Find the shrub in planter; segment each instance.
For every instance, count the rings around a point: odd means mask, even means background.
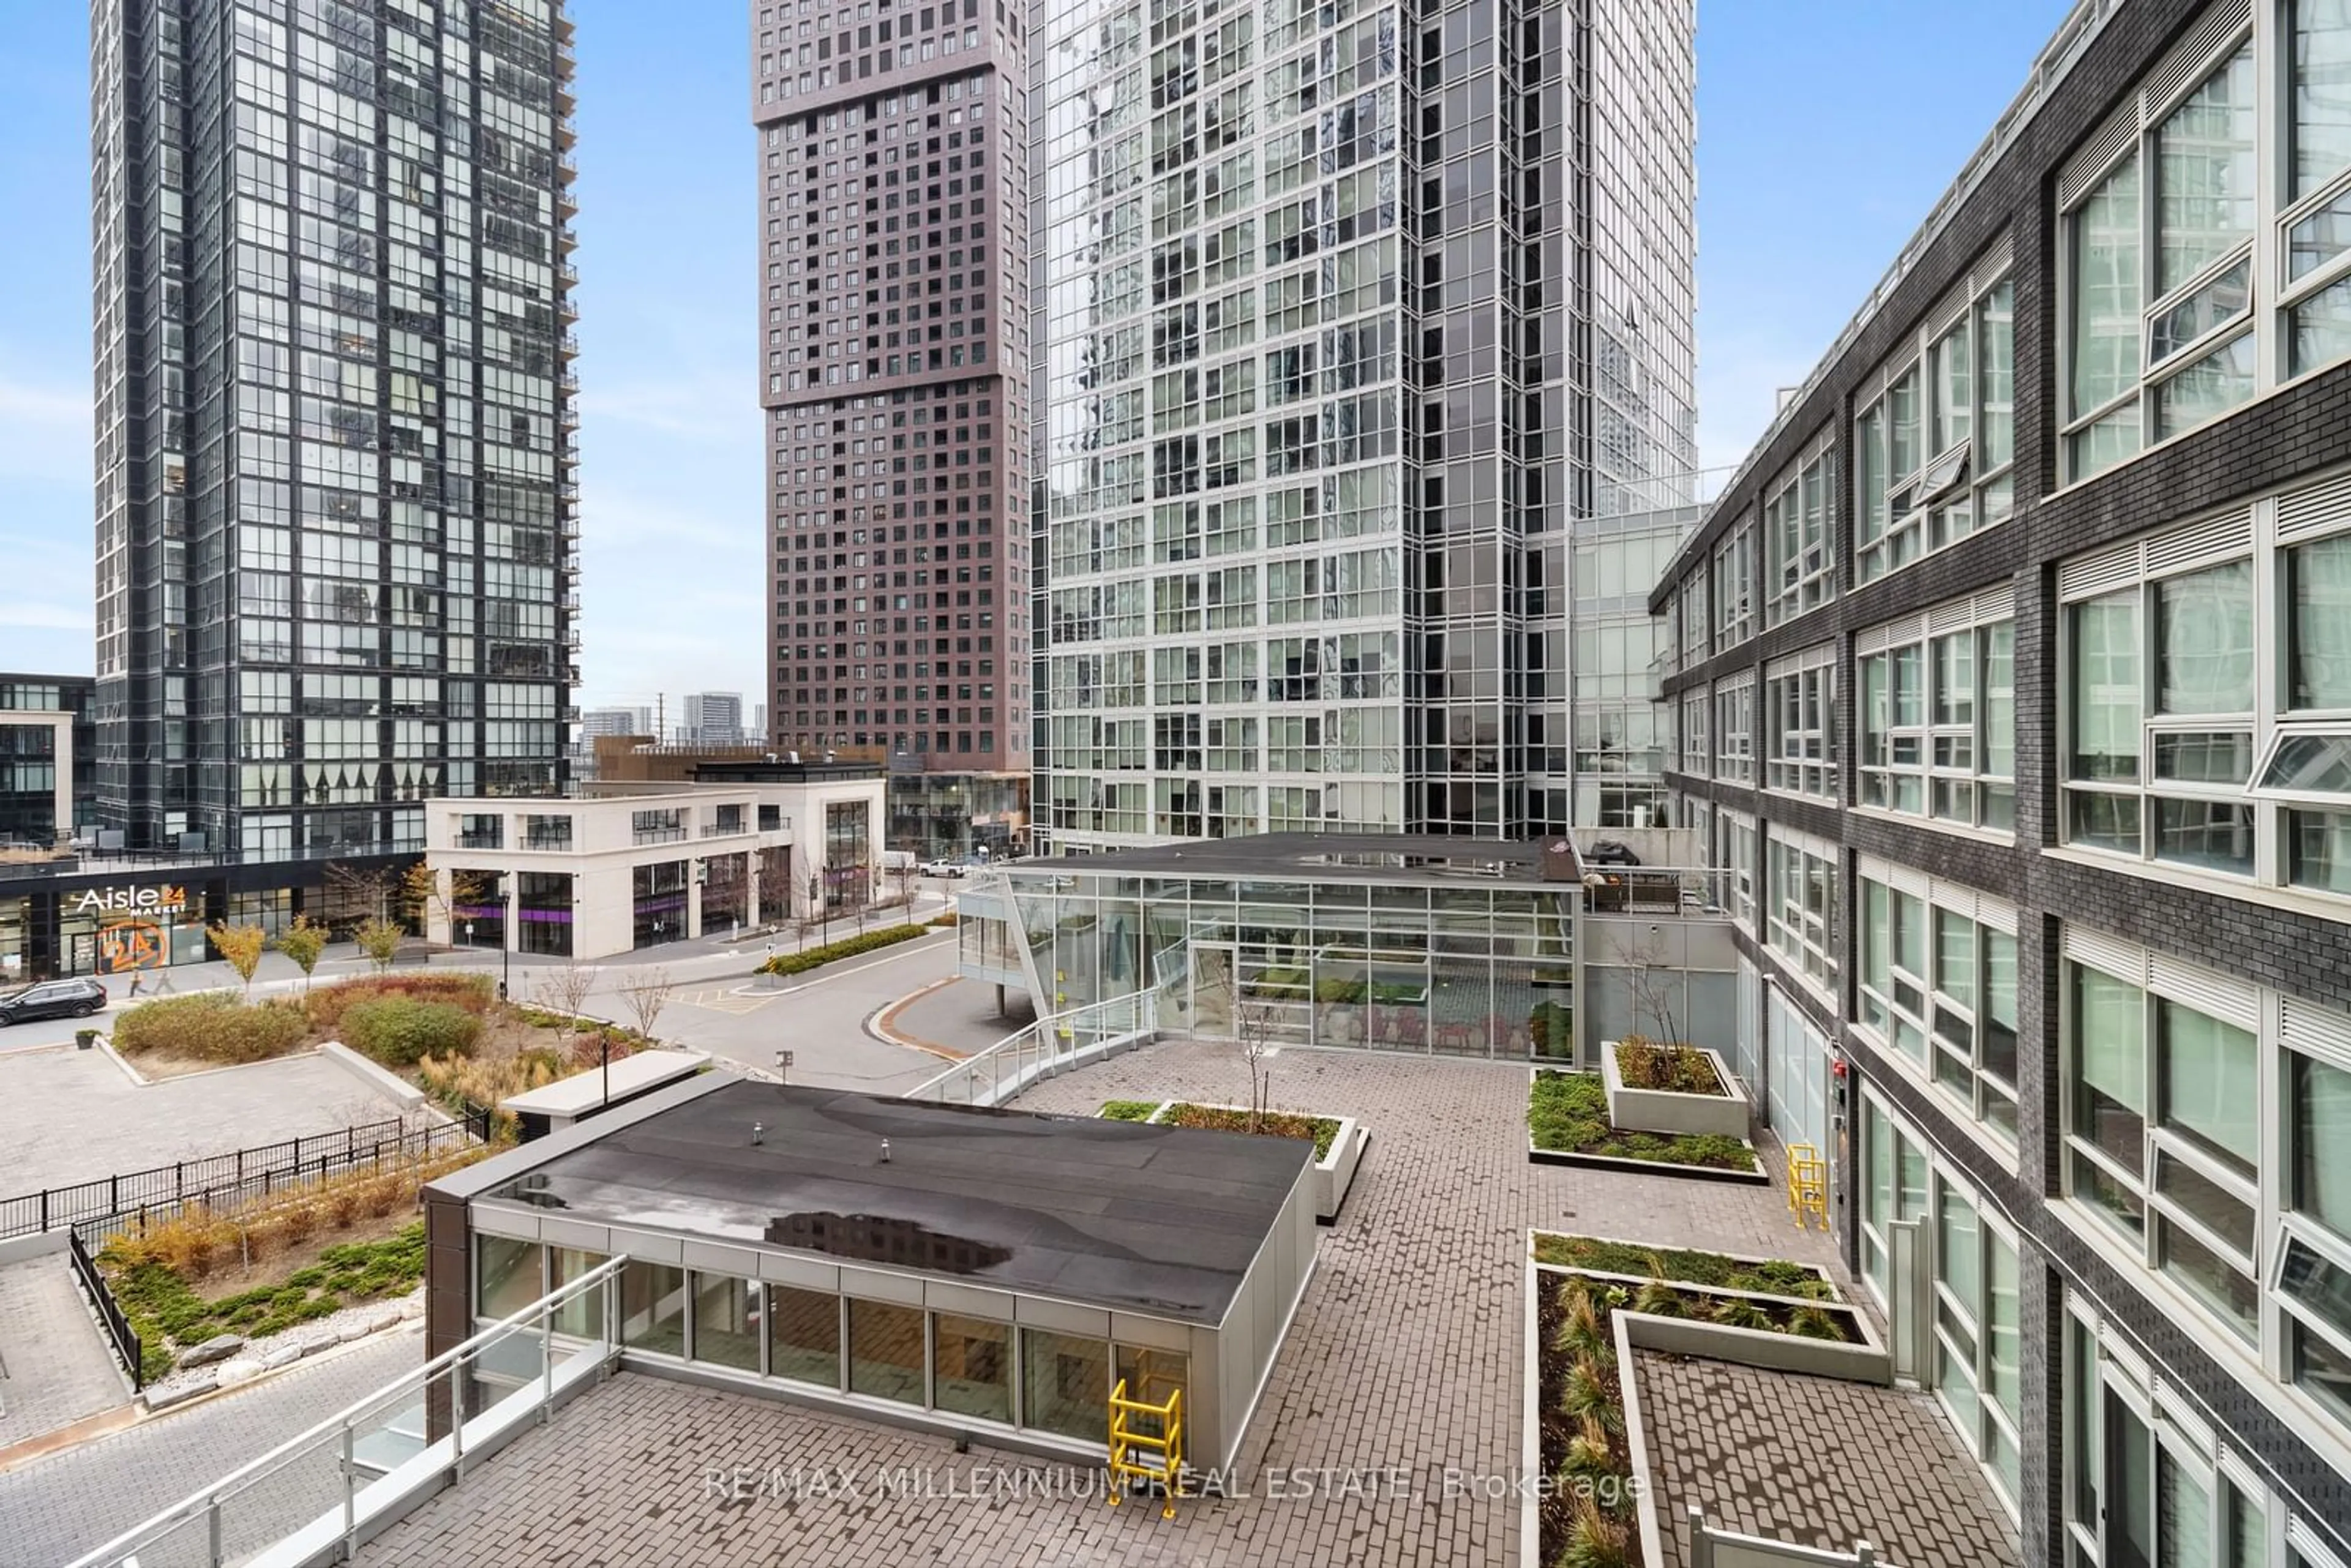
[[[445,1004],[478,1017],[486,1011],[495,996],[495,981],[486,974],[441,973],[362,977],[317,988],[304,997],[302,1005],[315,1029],[330,1037],[341,1029],[344,1015],[356,1007],[390,998]]]
[[[481,1030],[481,1018],[456,1005],[387,995],[347,1009],[342,1017],[342,1030],[347,1044],[385,1066],[400,1067],[413,1066],[427,1053],[446,1056],[470,1053]]]
[[[284,1054],[297,1048],[308,1035],[308,1026],[300,1009],[279,1001],[248,1005],[225,993],[204,993],[145,1002],[120,1014],[114,1022],[113,1040],[117,1049],[127,1054],[166,1053],[225,1064],[260,1061]]]
[[[795,953],[778,955],[760,966],[760,972],[787,976],[804,972],[831,961],[874,950],[926,936],[931,928],[927,925],[900,925],[806,948]]]

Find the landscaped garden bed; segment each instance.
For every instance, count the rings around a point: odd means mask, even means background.
[[[1883,1382],[1886,1359],[1863,1315],[1841,1301],[1824,1272],[1808,1265],[1535,1231],[1530,1273],[1529,1466],[1547,1481],[1526,1499],[1524,1521],[1539,1563],[1651,1564],[1643,1542],[1658,1541],[1657,1500],[1651,1494],[1628,1354],[1637,1349],[1704,1356],[1764,1367]],[[1546,1259],[1575,1259],[1591,1266],[1570,1268]]]
[[[1314,1175],[1317,1217],[1322,1223],[1333,1223],[1351,1186],[1368,1139],[1368,1130],[1353,1119],[1269,1111],[1253,1113],[1247,1108],[1185,1102],[1114,1101],[1106,1103],[1098,1113],[1104,1118],[1219,1131],[1290,1137],[1312,1142],[1315,1151]]]
[[[952,911],[924,924],[903,923],[770,957],[760,966],[759,971],[783,977],[806,972],[831,962],[911,941],[956,925],[956,915]]]
[[[141,1340],[142,1376],[151,1383],[169,1374],[185,1353],[222,1333],[256,1339],[369,1301],[404,1293],[423,1279],[425,1260],[423,1222],[413,1218],[422,1185],[493,1152],[491,1146],[475,1146],[352,1172],[292,1189],[228,1212],[194,1206],[168,1220],[111,1238],[98,1255],[110,1289]]]
[[[1602,1060],[1608,1120],[1620,1130],[1674,1134],[1714,1134],[1744,1140],[1750,1114],[1750,1104],[1718,1052],[1680,1044],[1660,1044],[1635,1036],[1603,1046]]]
[[[115,1020],[110,1043],[117,1052],[151,1076],[168,1076],[289,1055],[337,1040],[418,1085],[459,1113],[466,1101],[494,1106],[499,1098],[599,1064],[607,1047],[615,1060],[647,1043],[640,1032],[498,998],[491,977],[468,972],[363,977],[251,1003],[225,991],[155,999],[126,1009]],[[475,1070],[464,1089],[455,1088],[453,1068],[461,1062]]]
[[[1674,1175],[1764,1185],[1771,1179],[1745,1137],[1715,1133],[1664,1134],[1617,1126],[1610,1117],[1607,1090],[1601,1077],[1538,1068],[1532,1071],[1529,1106],[1530,1158],[1535,1162]]]

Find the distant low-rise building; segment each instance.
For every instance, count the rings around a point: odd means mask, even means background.
[[[867,906],[875,900],[883,786],[879,770],[861,766],[772,764],[762,759],[695,760],[678,776],[601,777],[589,794],[564,799],[444,799],[428,803],[427,853],[439,893],[426,912],[426,936],[436,942],[562,957],[593,958]]]

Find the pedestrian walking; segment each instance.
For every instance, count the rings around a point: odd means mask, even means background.
[[[140,998],[141,987],[141,973],[135,969],[131,972],[128,995],[131,1000]]]

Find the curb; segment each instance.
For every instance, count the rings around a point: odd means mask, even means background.
[[[883,1043],[920,1051],[949,1061],[961,1061],[968,1059],[968,1053],[956,1051],[909,1033],[902,1033],[893,1027],[898,1015],[917,1001],[948,986],[957,983],[961,977],[951,975],[932,982],[885,1005],[868,1017],[865,1024],[866,1033]]]

